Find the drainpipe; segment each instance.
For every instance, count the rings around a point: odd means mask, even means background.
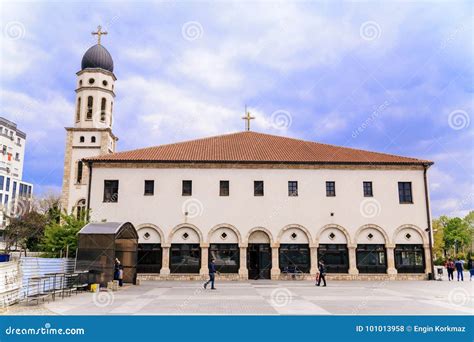
[[[433,253],[433,242],[432,229],[430,213],[429,199],[428,192],[427,174],[427,170],[429,166],[429,164],[425,164],[423,165],[424,169],[423,176],[424,177],[425,199],[426,206],[427,224],[427,228],[426,230],[429,234],[429,244],[430,252],[431,266],[432,280],[435,280],[434,266]]]
[[[91,191],[92,173],[92,162],[90,161],[88,161],[89,175],[88,185],[87,204],[87,221],[91,220],[90,219],[90,205]]]

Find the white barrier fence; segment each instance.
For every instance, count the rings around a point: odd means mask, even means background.
[[[40,277],[53,273],[69,273],[74,272],[75,266],[75,259],[55,258],[22,257],[18,260],[0,263],[0,307],[4,307],[12,304],[24,298],[28,291],[29,278]],[[53,279],[44,283],[43,290],[48,290],[53,287]],[[29,294],[33,294],[39,288],[34,288],[29,290]]]

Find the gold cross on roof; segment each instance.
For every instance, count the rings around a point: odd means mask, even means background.
[[[98,41],[98,45],[102,44],[101,43],[101,35],[106,35],[109,33],[105,31],[102,31],[102,29],[100,25],[97,28],[97,32],[93,32],[90,34],[95,35],[97,35]]]
[[[252,116],[251,116],[249,111],[247,111],[247,107],[246,105],[245,110],[246,115],[241,118],[246,121],[245,125],[246,129],[246,131],[250,131],[250,121],[256,118]]]

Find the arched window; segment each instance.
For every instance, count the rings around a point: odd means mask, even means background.
[[[95,143],[96,142],[96,138],[97,137],[93,136],[91,138],[91,143]]]
[[[101,112],[100,121],[105,122],[106,118],[106,98],[102,98],[101,103]]]
[[[112,126],[113,120],[113,112],[112,114],[113,106],[113,102],[111,102],[110,115],[110,126]]]
[[[87,112],[86,119],[90,120],[92,119],[93,105],[93,97],[91,96],[88,97],[87,106]]]
[[[76,122],[79,122],[80,120],[80,116],[81,102],[81,98],[79,97],[77,102],[76,115]]]
[[[86,203],[85,199],[82,199],[78,201],[76,205],[76,211],[77,219],[79,220],[84,219],[85,211],[86,207]]]
[[[85,141],[85,140],[84,136],[80,136],[80,143],[84,143]]]
[[[77,174],[76,181],[79,185],[82,181],[83,169],[83,163],[82,161],[78,161],[77,168]]]

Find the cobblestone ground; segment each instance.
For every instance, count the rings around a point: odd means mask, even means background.
[[[216,282],[217,290],[204,290],[201,282],[147,281],[138,286],[128,285],[116,292],[83,293],[36,306],[14,305],[2,313],[14,315],[26,314],[39,315],[57,314],[64,315],[175,315],[200,315],[204,314],[215,315],[318,315],[337,314],[360,315],[465,315],[474,313],[474,282],[420,281],[388,281],[384,282],[350,281],[336,281],[329,283],[327,287],[317,287],[310,281],[280,281]]]

